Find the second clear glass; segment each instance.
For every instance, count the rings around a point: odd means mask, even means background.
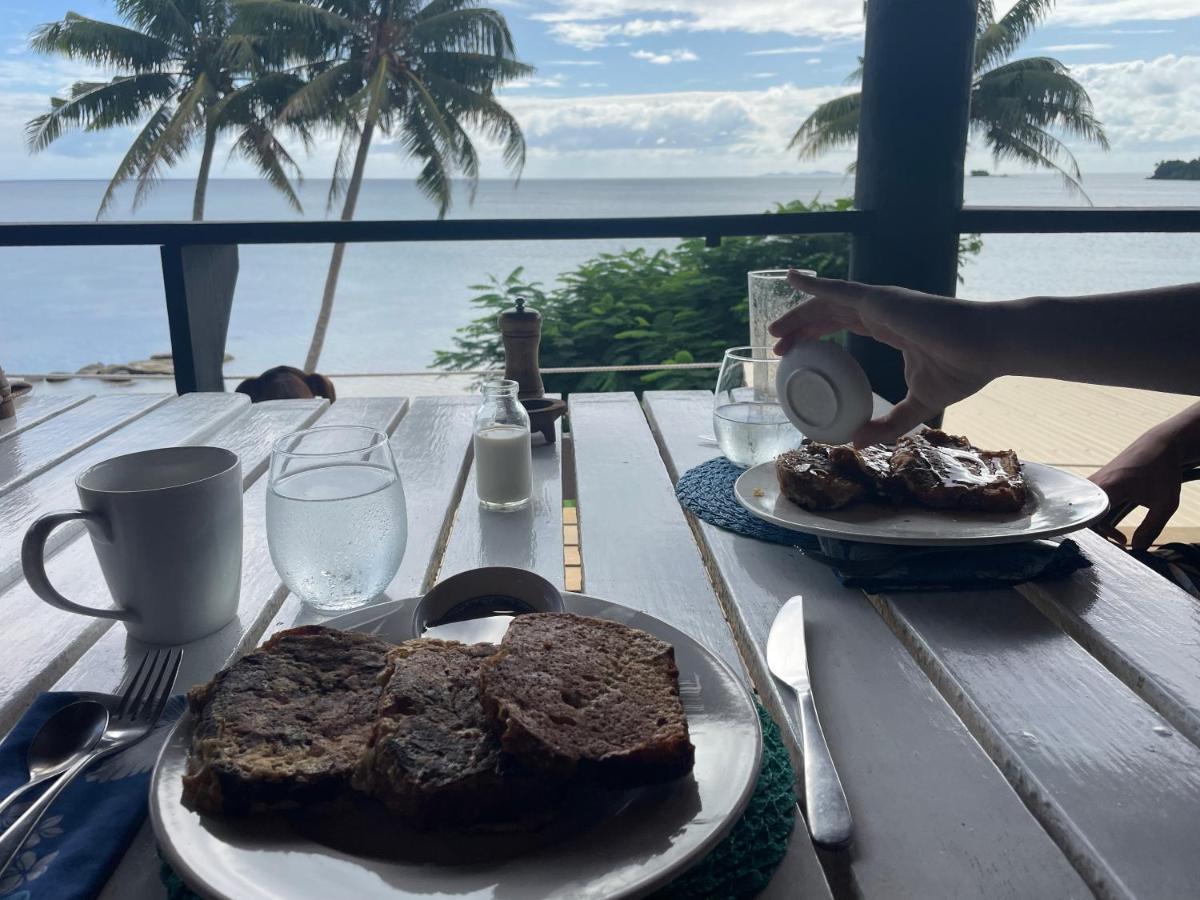
[[[385,590],[400,567],[407,541],[406,499],[386,433],[365,426],[316,427],[284,436],[273,446],[266,507],[268,545],[273,562],[285,584],[305,603],[326,614],[349,611],[369,604]]]
[[[778,401],[775,385],[779,362],[770,347],[733,347],[725,352],[715,394],[713,426],[717,442],[723,454],[736,465],[748,467],[772,460],[782,452],[799,446],[802,436],[789,421]]]

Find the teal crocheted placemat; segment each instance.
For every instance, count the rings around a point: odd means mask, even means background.
[[[744,813],[730,833],[699,863],[652,896],[657,900],[739,900],[757,895],[767,884],[786,852],[794,823],[796,800],[794,792],[795,777],[786,748],[775,723],[760,705],[758,711],[763,731],[763,750],[761,767],[755,790]],[[185,884],[160,855],[162,880],[170,900],[201,900]]]

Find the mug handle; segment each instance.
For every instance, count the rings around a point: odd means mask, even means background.
[[[30,526],[23,540],[21,557],[23,572],[28,583],[37,596],[51,606],[66,611],[90,616],[127,621],[137,621],[141,618],[134,610],[93,608],[72,602],[59,593],[50,583],[45,568],[45,544],[51,532],[60,525],[73,520],[83,520],[106,529],[107,525],[102,516],[85,510],[67,510],[50,513],[39,518]]]

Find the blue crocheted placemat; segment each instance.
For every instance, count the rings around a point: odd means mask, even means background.
[[[739,504],[734,494],[734,482],[745,471],[719,456],[688,471],[677,482],[676,493],[682,506],[703,521],[744,536],[801,549],[807,557],[831,567],[842,584],[871,591],[971,590],[1065,577],[1072,572],[1092,565],[1073,540],[1033,540],[1008,544],[964,547],[905,547],[821,538],[779,527],[754,517]]]
[[[760,770],[755,789],[743,814],[728,835],[701,861],[652,896],[657,900],[709,900],[713,898],[740,900],[756,896],[768,883],[787,851],[796,813],[795,775],[778,727],[760,704],[758,712],[763,732],[763,750]],[[182,880],[162,857],[160,851],[160,876],[170,900],[202,900]]]
[[[723,457],[717,457],[691,469],[683,474],[676,485],[676,495],[683,507],[704,521],[739,534],[774,543],[816,550],[820,545],[815,537],[779,527],[755,517],[739,504],[734,495],[734,485],[740,475],[747,471]]]

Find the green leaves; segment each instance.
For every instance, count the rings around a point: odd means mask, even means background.
[[[794,265],[814,269],[826,276],[845,277],[848,267],[849,237],[844,235],[726,238],[718,248],[707,248],[702,240],[683,241],[672,248],[652,252],[642,248],[597,256],[562,276],[553,289],[527,283],[520,268],[503,279],[492,278],[471,302],[484,314],[457,332],[452,349],[435,353],[434,366],[444,369],[499,367],[503,357],[495,316],[522,296],[543,314],[542,367],[717,362],[726,347],[745,343],[748,336],[746,276],[750,270]],[[548,391],[635,390],[711,387],[717,374],[708,370],[545,375]],[[797,212],[849,208],[849,199],[829,203],[792,203],[778,206],[776,212]]]

